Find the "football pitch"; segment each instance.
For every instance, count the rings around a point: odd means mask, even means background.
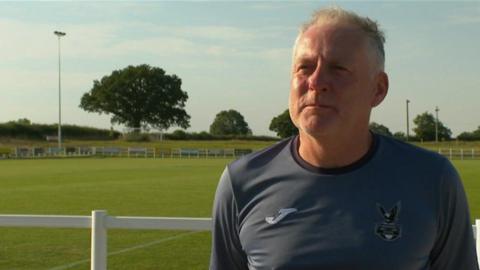
[[[218,179],[224,167],[231,160],[223,159],[135,159],[113,158],[101,159],[85,158],[81,159],[9,160],[0,160],[0,214],[90,215],[93,209],[106,209],[109,215],[125,216],[209,217]],[[108,230],[108,269],[207,269],[210,250],[210,232],[200,232],[142,230]],[[0,269],[46,269],[53,270],[76,269],[89,269],[90,244],[90,229],[24,228],[0,228]],[[455,166],[462,176],[469,200],[473,219],[480,216],[480,161],[454,161]]]

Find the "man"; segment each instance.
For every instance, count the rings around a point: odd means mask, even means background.
[[[448,160],[437,154],[370,132],[368,126],[371,109],[381,103],[388,91],[388,78],[384,70],[384,36],[375,22],[339,8],[326,8],[315,13],[312,20],[302,28],[294,45],[289,107],[291,118],[299,130],[299,135],[229,164],[222,175],[216,194],[213,215],[213,240],[210,270],[312,269],[321,270],[478,270],[477,261],[467,203],[459,176]]]

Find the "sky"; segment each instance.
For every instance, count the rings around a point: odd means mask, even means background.
[[[480,124],[480,1],[460,2],[337,2],[276,1],[268,2],[137,2],[0,2],[0,123],[28,117],[33,123],[58,123],[58,38],[52,33],[57,30],[68,34],[61,39],[62,89],[62,123],[104,128],[111,128],[110,115],[84,112],[79,106],[80,98],[93,87],[93,81],[129,65],[149,64],[164,69],[167,74],[175,74],[182,79],[182,89],[190,95],[185,108],[191,118],[189,131],[208,131],[217,113],[223,110],[234,109],[242,114],[255,135],[275,135],[268,128],[272,118],[281,113],[287,108],[290,77],[291,49],[301,24],[308,21],[313,11],[324,6],[337,5],[377,21],[386,34],[386,70],[390,80],[389,93],[383,103],[372,112],[372,121],[385,125],[393,132],[399,131],[406,132],[406,99],[410,100],[410,127],[415,116],[424,112],[435,113],[435,106],[439,107],[439,119],[457,135],[464,131],[474,131]],[[114,129],[122,131],[124,127],[115,124]]]

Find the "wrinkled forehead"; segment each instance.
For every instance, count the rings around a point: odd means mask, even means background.
[[[319,53],[327,55],[334,55],[340,57],[348,57],[357,51],[365,48],[367,39],[366,36],[360,28],[349,23],[330,21],[326,21],[324,22],[320,22],[311,26],[303,33],[297,39],[294,52],[294,59],[298,57],[308,57],[308,54],[315,54]]]

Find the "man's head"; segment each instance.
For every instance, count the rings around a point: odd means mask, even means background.
[[[388,78],[384,71],[384,52],[383,48],[384,36],[375,22],[339,8],[328,8],[317,11],[310,22],[302,27],[296,40],[293,52],[291,89],[289,104],[290,113],[292,120],[302,133],[306,133],[314,137],[354,133],[368,131],[368,125],[371,109],[381,103],[388,90]]]

